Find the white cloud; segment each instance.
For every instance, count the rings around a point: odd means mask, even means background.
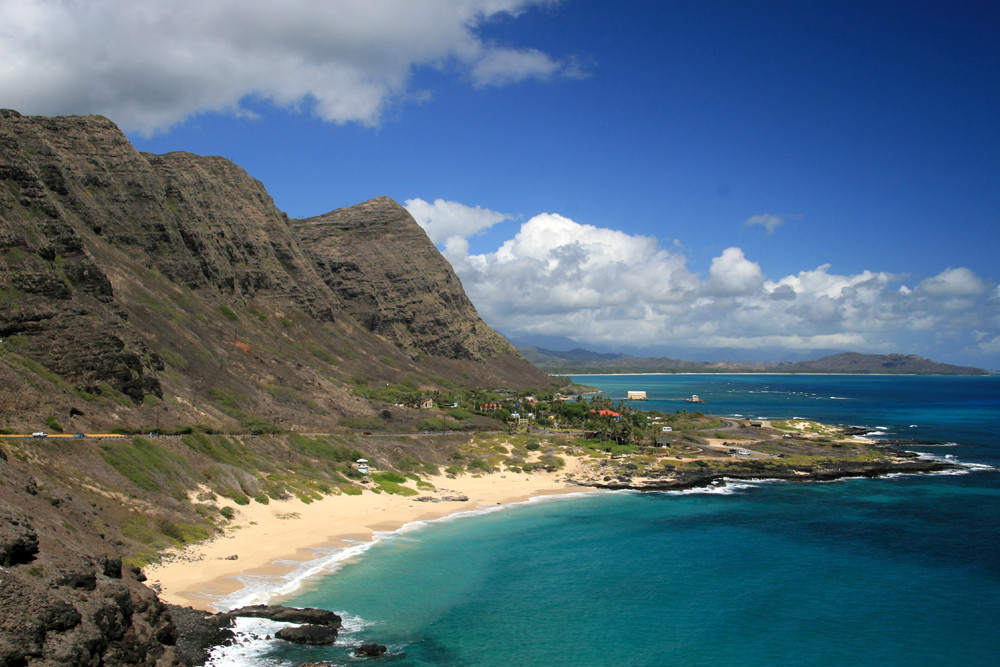
[[[745,221],[745,224],[750,225],[758,225],[762,226],[766,229],[768,234],[772,233],[785,222],[785,219],[781,217],[769,214],[759,214],[751,217]]]
[[[908,352],[941,359],[961,350],[981,357],[995,348],[1000,337],[1000,291],[967,269],[949,269],[924,280],[914,290],[901,285],[902,276],[870,270],[848,275],[834,274],[828,264],[773,280],[765,279],[763,268],[737,247],[728,248],[712,260],[705,278],[691,271],[679,245],[663,248],[656,239],[576,222],[559,214],[543,213],[523,223],[518,233],[491,252],[470,255],[460,236],[453,236],[445,251],[481,314],[490,324],[512,335],[541,334],[569,337],[585,345],[658,349],[663,354],[682,356],[685,349],[740,349],[780,355],[779,350],[847,350],[865,352]],[[462,225],[454,225],[455,234],[462,234]]]
[[[720,257],[716,257],[712,261],[706,288],[708,293],[719,296],[731,296],[749,294],[759,290],[763,283],[764,277],[759,265],[746,259],[741,248],[731,247],[726,249]]]
[[[405,201],[406,208],[435,244],[453,248],[450,252],[459,252],[455,245],[467,238],[483,231],[502,221],[509,219],[508,215],[479,207],[470,207],[456,202],[436,199],[433,204],[419,198],[413,198]],[[465,243],[465,250],[460,252],[468,251]]]
[[[985,294],[990,288],[984,281],[967,268],[961,267],[959,268],[950,268],[934,276],[921,281],[918,286],[919,291],[933,297],[962,297],[979,296]]]
[[[148,132],[166,128],[204,110],[245,113],[241,105],[250,95],[286,107],[307,106],[324,120],[376,125],[387,106],[406,98],[412,70],[420,66],[464,71],[476,86],[500,85],[525,79],[580,75],[574,60],[559,60],[535,48],[516,48],[484,42],[476,30],[498,14],[515,17],[535,5],[549,4],[555,0],[343,0],[322,3],[309,0],[161,0],[155,3],[130,0],[94,0],[87,2],[59,2],[55,0],[0,0],[0,88],[3,105],[33,115],[102,113],[126,128]]]

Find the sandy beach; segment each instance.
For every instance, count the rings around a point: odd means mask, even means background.
[[[435,488],[410,497],[366,491],[360,495],[328,496],[308,504],[295,499],[243,506],[232,505],[238,514],[224,532],[204,542],[164,554],[161,564],[147,566],[144,570],[150,584],[159,588],[161,600],[171,603],[215,612],[214,602],[243,588],[240,575],[278,575],[293,570],[294,563],[314,560],[317,549],[344,546],[372,540],[376,532],[394,531],[411,522],[431,520],[492,505],[513,503],[540,496],[563,494],[591,490],[574,484],[569,478],[580,471],[583,462],[569,457],[564,469],[554,473],[539,472],[514,474],[510,472],[450,478],[443,475],[427,479]]]

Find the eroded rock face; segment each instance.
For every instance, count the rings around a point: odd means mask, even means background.
[[[344,310],[371,331],[387,337],[412,353],[462,359],[486,359],[516,352],[509,343],[481,321],[450,265],[438,251],[407,210],[389,198],[380,198],[293,223],[295,231],[305,243],[321,277],[339,299]]]

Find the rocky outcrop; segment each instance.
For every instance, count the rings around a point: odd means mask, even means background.
[[[331,611],[313,608],[297,608],[278,605],[253,605],[232,610],[226,613],[233,617],[249,617],[264,618],[275,621],[328,627],[336,630],[342,628],[342,618],[338,615]]]
[[[277,631],[275,636],[280,639],[294,643],[314,645],[328,645],[335,642],[342,624],[341,616],[329,611],[313,608],[295,608],[278,605],[255,605],[226,612],[225,616],[266,618],[274,621],[301,624],[296,627],[286,627]]]
[[[746,461],[724,467],[705,467],[698,469],[677,469],[665,468],[656,476],[633,477],[626,474],[609,475],[599,479],[579,479],[575,481],[581,485],[598,488],[655,491],[674,491],[708,487],[729,481],[773,479],[792,482],[827,481],[855,477],[865,477],[872,478],[895,474],[915,474],[940,472],[955,469],[956,465],[945,461],[922,459],[900,452],[900,459],[869,462],[836,461],[813,465],[789,465],[778,462]]]
[[[226,614],[215,614],[187,607],[168,605],[168,610],[176,632],[176,647],[181,658],[186,664],[197,665],[205,664],[213,647],[230,645],[235,640],[235,635],[231,628],[233,624],[233,617]]]
[[[383,656],[387,653],[387,647],[383,645],[379,645],[374,643],[364,644],[354,649],[354,653],[355,657],[368,658],[375,658]]]
[[[0,665],[103,665],[124,667],[131,665],[183,665],[174,647],[175,629],[164,607],[151,591],[134,581],[109,577],[98,569],[91,569],[83,579],[89,581],[82,589],[77,587],[80,577],[48,577],[41,569],[20,568],[4,572],[0,582]]]
[[[302,625],[302,626],[282,628],[276,632],[275,636],[280,639],[293,643],[313,645],[328,645],[333,644],[336,640],[338,632],[336,629],[324,626],[310,625]]]
[[[8,508],[0,506],[0,566],[7,567],[31,562],[34,558],[38,551],[38,537],[27,518]]]

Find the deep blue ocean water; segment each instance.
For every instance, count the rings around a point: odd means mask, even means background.
[[[396,665],[544,666],[595,665],[995,665],[1000,632],[1000,474],[1000,414],[1000,377],[780,376],[644,375],[577,377],[617,399],[630,390],[646,390],[650,400],[635,407],[671,411],[684,409],[761,418],[806,417],[822,421],[866,426],[886,437],[937,441],[940,445],[909,448],[973,465],[963,474],[907,476],[802,484],[768,482],[681,493],[603,492],[485,509],[475,515],[418,526],[359,549],[334,572],[309,578],[283,603],[328,608],[344,615],[347,627],[336,647],[291,648],[272,642],[252,642],[219,659],[217,664],[270,665],[322,660],[355,665],[349,647],[371,639],[388,646],[393,655],[378,662]],[[262,635],[274,628],[256,620],[246,626]],[[697,405],[677,400],[693,393],[708,401]]]

